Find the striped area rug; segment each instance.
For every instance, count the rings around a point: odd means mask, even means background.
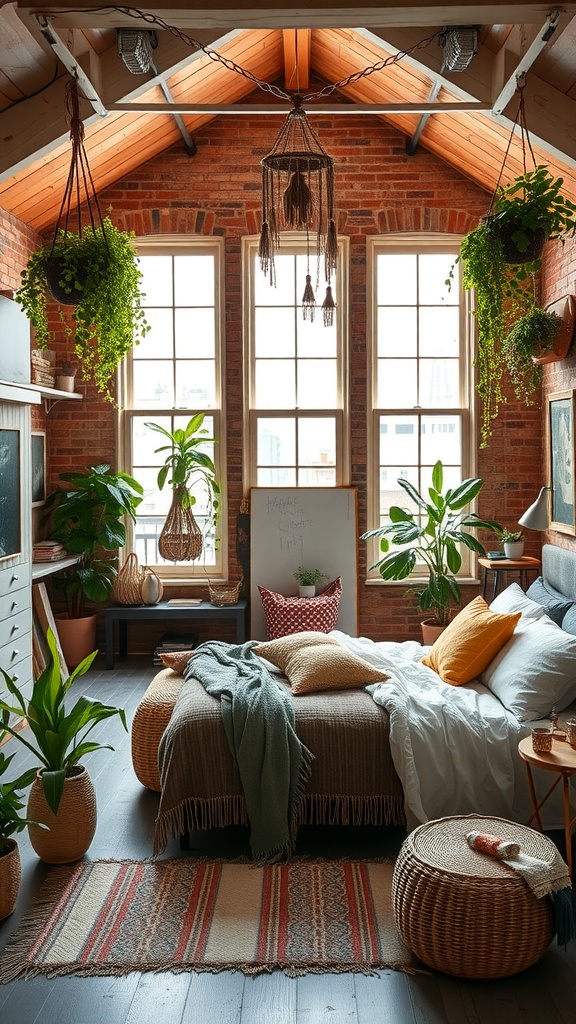
[[[386,967],[413,973],[419,968],[397,933],[392,914],[390,890],[393,864],[389,862],[293,860],[283,864],[258,866],[245,862],[226,862],[175,858],[158,861],[97,861],[52,868],[30,913],[22,921],[0,956],[0,982],[39,974],[120,975],[135,971],[202,971],[241,970],[248,974],[279,968],[292,975],[314,972],[368,971]]]

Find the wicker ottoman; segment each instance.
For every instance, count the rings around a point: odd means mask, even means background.
[[[184,682],[183,677],[167,667],[159,672],[150,683],[136,710],[132,724],[131,740],[132,760],[135,773],[139,781],[147,788],[159,792],[160,786],[158,764],[158,748],[160,740],[170,719],[177,698]]]
[[[501,978],[523,970],[543,956],[553,937],[553,905],[548,896],[537,900],[518,873],[491,856],[469,849],[465,835],[471,831],[489,833],[520,844],[524,853],[551,862],[556,848],[545,836],[524,826],[497,817],[459,816],[429,822],[417,828],[403,843],[394,870],[392,886],[393,911],[400,934],[413,953],[428,966],[448,974],[473,979]]]

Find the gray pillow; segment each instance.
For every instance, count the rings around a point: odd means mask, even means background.
[[[543,578],[540,576],[531,585],[526,592],[526,596],[532,600],[543,606],[547,614],[556,624],[560,626],[567,612],[571,609],[573,602],[550,586],[544,582]]]
[[[576,635],[576,605],[573,604],[563,618],[561,626],[564,631],[572,635]]]

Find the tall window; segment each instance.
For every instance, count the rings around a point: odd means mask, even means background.
[[[473,471],[474,457],[471,444],[473,434],[471,420],[473,404],[470,389],[470,320],[457,276],[450,292],[445,283],[460,247],[456,236],[436,236],[372,237],[369,242],[372,320],[371,343],[372,369],[372,409],[369,433],[372,471],[369,477],[370,527],[387,523],[391,505],[409,506],[406,492],[396,482],[405,478],[425,494],[431,484],[432,467],[439,458],[444,466],[444,486],[454,486]],[[471,556],[464,550],[461,576],[472,572]],[[370,564],[379,556],[374,542]]]
[[[218,521],[217,536],[207,521],[207,494],[200,483],[195,489],[194,515],[204,534],[203,553],[196,562],[165,563],[158,552],[158,539],[170,505],[172,492],[167,483],[161,492],[157,485],[157,475],[165,457],[154,450],[167,443],[160,434],[146,426],[147,421],[157,423],[171,432],[186,425],[193,414],[204,411],[207,438],[216,438],[218,443],[207,442],[205,450],[213,458],[221,487],[224,481],[225,454],[223,450],[225,435],[221,393],[222,365],[222,305],[221,286],[223,247],[218,240],[203,240],[155,243],[139,242],[139,259],[143,277],[144,307],[150,331],[125,361],[121,421],[122,438],[127,469],[144,487],[145,497],[138,509],[137,523],[132,527],[132,546],[141,564],[160,566],[165,578],[181,578],[221,574],[225,559],[220,538],[227,536],[222,520]]]
[[[250,441],[245,450],[245,477],[249,486],[337,486],[348,482],[347,451],[344,420],[347,412],[346,305],[346,245],[340,242],[338,272],[331,282],[337,306],[333,327],[324,326],[321,305],[325,293],[321,283],[317,291],[318,308],[313,323],[303,318],[301,302],[307,268],[304,242],[296,236],[282,241],[281,251],[275,256],[276,286],[272,286],[260,269],[256,239],[245,239],[243,253],[246,323],[246,365],[249,422],[247,431]]]

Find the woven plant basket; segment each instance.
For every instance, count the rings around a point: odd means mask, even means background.
[[[60,864],[69,863],[79,860],[89,848],[96,829],[96,798],[94,788],[87,770],[80,764],[70,768],[65,780],[63,792],[57,814],[53,814],[46,801],[39,772],[31,787],[28,801],[27,816],[31,820],[41,822],[48,826],[49,831],[34,825],[28,826],[31,845],[40,858],[45,862],[51,864]]]
[[[144,577],[144,571],[139,567],[137,555],[132,551],[127,557],[125,562],[115,579],[111,594],[112,599],[118,603],[126,605],[138,605],[142,604],[142,598],[141,589]]]
[[[158,550],[162,558],[168,561],[194,561],[201,555],[203,546],[203,538],[202,533],[190,509],[182,507],[181,498],[181,490],[176,488],[173,493],[171,505],[158,541]]]
[[[237,603],[242,585],[242,580],[235,584],[229,582],[223,583],[213,583],[209,582],[208,586],[210,603],[216,606],[222,606]]]
[[[21,865],[19,849],[16,841],[9,838],[5,840],[9,851],[0,856],[0,921],[13,913],[19,891],[21,876]]]

